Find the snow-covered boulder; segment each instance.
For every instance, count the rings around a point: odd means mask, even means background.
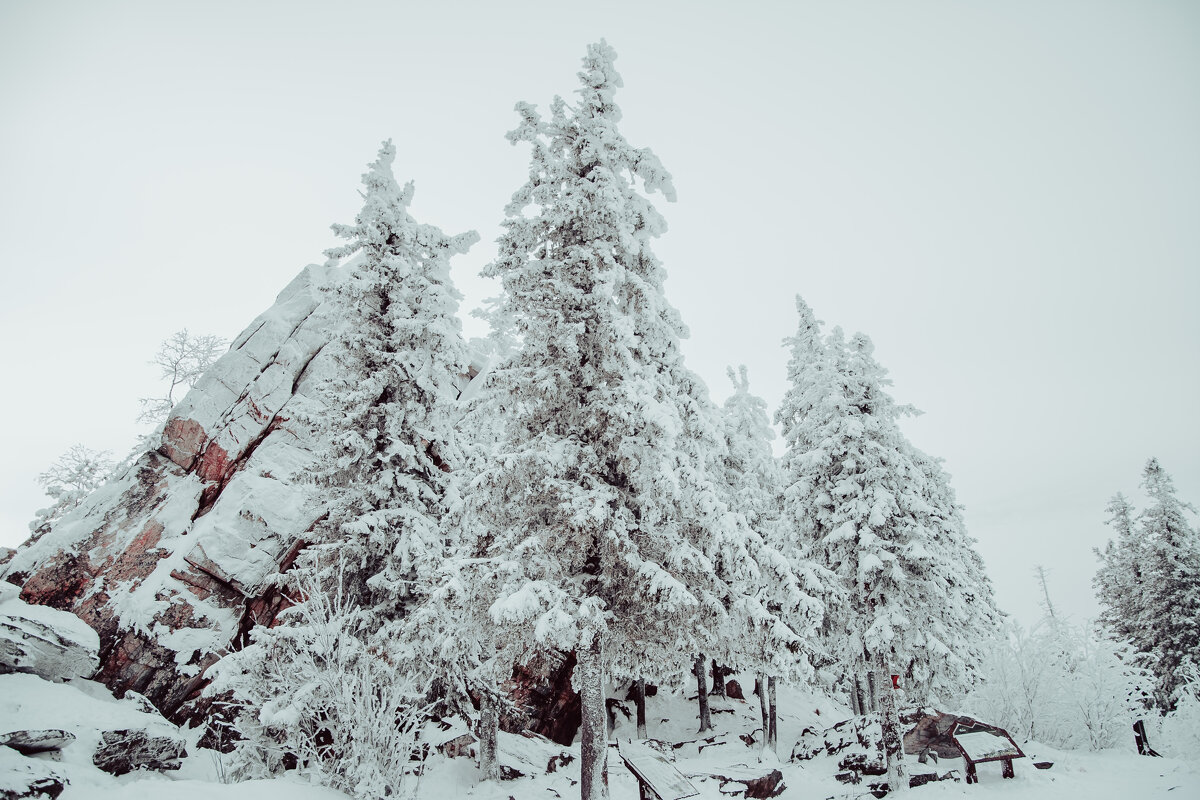
[[[24,755],[34,755],[47,752],[61,751],[63,747],[76,739],[73,733],[59,729],[36,729],[34,730],[18,730],[0,734],[0,745],[11,748]]]
[[[102,731],[99,744],[93,755],[93,764],[106,772],[115,775],[123,775],[139,769],[161,771],[179,769],[181,757],[186,756],[186,746],[183,738],[173,731],[161,730],[157,733],[141,728]]]
[[[43,760],[29,758],[12,749],[0,747],[0,800],[22,800],[26,798],[41,800],[58,798],[69,782],[54,765]]]
[[[35,674],[47,680],[65,680],[77,677],[90,677],[99,667],[99,638],[95,631],[72,613],[42,606],[30,605],[13,596],[16,592],[10,587],[6,590],[7,598],[0,594],[0,673],[18,672]]]
[[[185,741],[177,728],[156,712],[148,712],[138,702],[116,699],[101,684],[77,679],[69,683],[52,683],[28,674],[0,675],[0,741],[7,744],[0,751],[29,755],[52,750],[60,752],[63,764],[92,765],[117,776],[140,769],[161,770],[178,768],[178,760],[186,754]]]
[[[791,761],[806,761],[823,757],[838,758],[836,779],[844,783],[858,784],[867,779],[884,777],[887,770],[882,744],[882,729],[877,713],[849,718],[823,730],[805,727],[791,754]],[[947,758],[957,758],[960,754],[945,735],[955,720],[974,721],[968,718],[931,710],[908,710],[900,714],[901,725],[904,730],[904,751],[908,757],[920,756],[920,760],[909,758],[910,787],[941,780],[958,779],[959,775],[954,769],[940,773],[935,770],[937,759],[926,767],[924,753],[928,752]],[[886,782],[869,783],[872,791],[886,790]]]

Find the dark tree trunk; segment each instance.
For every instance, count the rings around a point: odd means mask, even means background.
[[[726,670],[719,666],[714,658],[711,663],[711,672],[714,684],[712,690],[712,694],[717,696],[726,697],[725,680]]]
[[[704,732],[712,729],[708,700],[708,695],[706,675],[706,660],[703,654],[697,654],[694,664],[694,671],[697,682],[700,721],[699,732]]]
[[[582,704],[582,721],[580,733],[581,800],[608,800],[606,713],[602,676],[601,651],[601,642],[594,633],[591,640],[581,644],[578,654],[579,681]]]
[[[773,752],[777,753],[777,713],[776,690],[776,678],[772,676],[767,678],[768,693],[769,727],[768,725],[767,744],[768,748]]]
[[[638,739],[647,739],[646,711],[646,703],[645,680],[640,679],[635,682],[634,688],[635,698],[636,717],[637,735]]]
[[[852,692],[853,701],[857,707],[855,713],[860,716],[868,713],[868,709],[864,694],[864,690],[861,675],[856,673],[854,677],[854,682]]]
[[[877,665],[877,672],[873,672],[872,684],[877,690],[877,703],[881,722],[884,754],[886,759],[888,783],[890,792],[895,793],[906,791],[909,787],[907,771],[903,756],[903,732],[900,726],[895,695],[881,656]]]
[[[762,732],[762,743],[765,748],[769,729],[769,715],[767,695],[767,679],[765,675],[756,677],[756,682],[755,693],[759,696],[761,714]]]

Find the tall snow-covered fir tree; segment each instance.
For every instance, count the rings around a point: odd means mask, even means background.
[[[1094,551],[1102,563],[1092,581],[1102,608],[1098,622],[1108,635],[1120,642],[1134,643],[1146,632],[1142,623],[1145,580],[1145,568],[1142,549],[1143,540],[1136,529],[1136,510],[1122,493],[1117,493],[1105,509],[1110,515],[1106,522],[1114,531],[1115,539],[1107,542],[1103,551]]]
[[[973,538],[969,534],[948,475],[941,466],[941,461],[909,445],[908,453],[922,475],[920,491],[924,504],[912,509],[925,550],[923,558],[919,555],[920,546],[914,548],[914,559],[924,565],[921,590],[924,599],[917,607],[918,628],[911,636],[911,656],[907,664],[902,664],[907,685],[913,689],[913,699],[922,701],[960,697],[981,677],[980,669],[995,638],[1002,634],[1004,616],[996,606],[993,587]]]
[[[966,533],[948,481],[936,461],[912,447],[899,429],[899,420],[914,409],[896,404],[885,389],[891,382],[874,357],[870,339],[860,334],[847,341],[836,327],[826,338],[808,306],[798,297],[799,327],[790,339],[789,388],[777,414],[786,442],[784,522],[799,552],[837,575],[826,589],[827,616],[823,632],[827,647],[846,672],[883,668],[902,676],[910,698],[921,701],[962,690],[970,681],[984,641],[994,634],[999,617],[982,564]]]
[[[452,447],[455,406],[469,363],[457,313],[461,296],[450,279],[449,261],[479,239],[475,231],[450,237],[434,226],[417,223],[407,211],[413,195],[412,183],[401,188],[391,172],[396,150],[388,141],[364,178],[364,205],[353,225],[334,225],[334,230],[346,243],[325,253],[331,260],[357,256],[346,279],[333,290],[346,311],[337,340],[342,370],[321,387],[327,407],[314,422],[327,450],[313,475],[328,511],[308,552],[310,562],[322,562],[321,571],[333,570],[335,560],[348,562],[355,585],[345,589],[380,620],[397,620],[449,553],[440,527],[449,480],[448,450]]]
[[[728,581],[755,570],[745,546],[746,525],[728,509],[712,469],[721,443],[721,423],[700,380],[684,366],[678,341],[687,332],[663,293],[664,272],[649,245],[666,224],[642,192],[674,196],[670,176],[650,150],[631,147],[617,129],[620,113],[612,98],[620,85],[612,48],[603,42],[588,47],[575,104],[556,97],[545,120],[528,104],[517,105],[522,123],[508,138],[532,146],[529,178],[509,204],[498,258],[484,273],[501,279],[506,293],[505,315],[514,321],[524,347],[491,373],[493,388],[505,398],[505,421],[497,454],[464,489],[464,515],[477,534],[474,557],[465,562],[459,580],[464,609],[487,608],[477,633],[488,638],[487,662],[498,679],[539,649],[577,652],[575,681],[582,694],[581,797],[591,800],[606,796],[604,678],[677,679],[706,647],[736,638],[726,635],[736,603]]]
[[[352,789],[365,774],[387,775],[373,759],[386,757],[363,749],[378,721],[356,718],[355,705],[346,706],[337,687],[383,685],[395,677],[395,664],[410,649],[400,634],[406,613],[430,588],[449,552],[441,527],[449,486],[447,464],[456,401],[468,363],[456,313],[460,296],[450,280],[449,259],[478,239],[474,232],[451,237],[432,226],[417,223],[408,212],[413,186],[400,187],[392,173],[395,148],[387,141],[364,177],[364,204],[353,225],[333,226],[347,244],[326,252],[330,259],[355,257],[344,265],[342,279],[329,290],[342,324],[331,342],[338,367],[319,388],[324,407],[306,418],[319,444],[317,463],[304,477],[316,483],[325,512],[287,581],[302,602],[282,614],[278,628],[254,630],[254,643],[222,664],[222,679],[247,706],[241,730],[263,751],[305,731],[323,730],[334,740],[322,753],[337,786]],[[273,727],[261,719],[282,720]]]
[[[735,391],[724,403],[725,447],[723,482],[730,494],[730,505],[746,518],[748,530],[747,546],[759,569],[751,585],[738,587],[738,593],[766,611],[762,624],[786,626],[803,641],[803,655],[778,646],[780,634],[753,624],[743,635],[749,645],[761,648],[757,660],[766,674],[759,677],[760,692],[770,687],[776,678],[810,672],[814,659],[812,650],[826,609],[818,598],[830,576],[815,564],[794,551],[781,529],[783,474],[769,444],[775,435],[768,418],[766,401],[750,393],[746,367],[742,366],[737,373],[727,370]],[[764,742],[772,752],[775,747],[775,725],[774,702],[770,702],[764,732]]]
[[[803,640],[803,648],[809,658],[825,612],[824,604],[816,598],[824,592],[830,575],[809,559],[801,557],[790,545],[781,525],[783,473],[769,443],[776,435],[770,424],[765,400],[751,393],[744,365],[736,375],[731,368],[728,373],[735,390],[723,406],[726,442],[723,481],[730,493],[730,505],[746,518],[749,534],[748,547],[758,567],[754,585],[738,592],[744,596],[752,596]],[[764,654],[764,664],[777,676],[807,671],[811,664],[798,664],[795,653],[779,650]],[[768,650],[776,641],[776,637],[767,636],[760,641]]]
[[[1144,468],[1142,486],[1151,503],[1131,524],[1132,509],[1119,494],[1110,505],[1111,524],[1117,532],[1117,540],[1101,552],[1102,564],[1094,580],[1103,611],[1100,622],[1115,639],[1131,643],[1136,652],[1144,654],[1148,668],[1156,677],[1155,702],[1164,712],[1174,709],[1180,688],[1189,674],[1200,673],[1200,533],[1190,525],[1184,512],[1196,513],[1194,507],[1178,498],[1170,476],[1153,457]]]

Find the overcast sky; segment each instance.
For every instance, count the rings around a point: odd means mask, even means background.
[[[634,145],[652,147],[675,177],[678,203],[655,199],[671,226],[656,248],[668,271],[667,294],[692,330],[685,353],[719,402],[730,393],[725,366],[747,363],[753,389],[776,407],[785,389],[783,338],[796,327],[793,297],[800,293],[825,323],[868,334],[895,381],[894,396],[927,412],[905,426],[916,446],[944,459],[1005,608],[1027,624],[1038,617],[1033,564],[1048,567],[1054,602],[1079,621],[1094,615],[1092,548],[1107,539],[1103,507],[1117,490],[1135,495],[1145,459],[1158,456],[1184,498],[1200,503],[1200,268],[1200,4],[1193,2],[690,2],[77,2],[7,0],[0,4],[0,237],[4,248],[0,319],[5,365],[0,404],[0,544],[17,545],[43,499],[34,478],[74,442],[124,455],[139,432],[137,398],[162,391],[149,357],[178,328],[234,338],[299,270],[335,243],[328,224],[353,221],[360,176],[386,137],[397,145],[396,177],[417,183],[413,215],[453,233],[476,228],[484,240],[454,266],[466,311],[497,290],[476,276],[492,255],[504,204],[526,175],[528,152],[504,141],[520,99],[545,107],[555,94],[570,95],[586,44],[603,36],[618,50],[624,134]]]

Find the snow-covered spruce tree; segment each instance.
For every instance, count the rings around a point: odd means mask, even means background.
[[[804,642],[804,656],[778,646],[781,633],[753,625],[744,635],[749,646],[758,648],[755,659],[767,673],[759,678],[760,691],[767,692],[776,677],[811,671],[811,648],[824,615],[824,606],[815,596],[821,593],[830,576],[811,561],[795,553],[781,533],[782,472],[769,444],[775,435],[768,418],[766,401],[750,393],[746,367],[742,365],[737,373],[727,370],[735,391],[723,405],[726,441],[723,482],[732,496],[731,505],[744,515],[750,532],[746,544],[759,569],[751,585],[737,587],[739,596],[749,598],[768,612],[763,624],[784,625]],[[763,733],[764,752],[775,752],[775,706],[762,696],[767,713]]]
[[[364,178],[364,205],[353,225],[334,225],[334,231],[348,243],[325,253],[331,260],[358,256],[348,265],[346,279],[330,290],[345,311],[336,342],[341,370],[322,385],[320,392],[327,407],[311,419],[325,451],[312,475],[328,511],[302,561],[309,569],[334,570],[344,560],[353,568],[347,590],[380,623],[402,619],[414,598],[422,595],[448,553],[440,522],[444,512],[457,399],[469,365],[457,312],[461,296],[450,279],[449,261],[479,239],[474,231],[450,237],[434,226],[419,224],[407,212],[414,191],[411,183],[401,188],[391,173],[396,150],[388,141]],[[384,640],[392,632],[380,629]]]
[[[941,461],[909,445],[908,454],[924,477],[919,487],[925,505],[912,509],[924,547],[924,575],[917,587],[921,600],[913,612],[918,620],[918,630],[912,633],[913,658],[905,665],[904,680],[910,699],[919,702],[944,702],[960,696],[978,680],[987,648],[1001,632],[1004,614],[996,607],[993,587],[973,538],[967,531],[960,506]]]
[[[1117,531],[1118,540],[1102,553],[1103,563],[1094,581],[1103,610],[1101,623],[1116,640],[1130,642],[1138,653],[1144,654],[1156,678],[1155,701],[1163,713],[1173,710],[1186,675],[1200,669],[1200,533],[1190,525],[1184,513],[1195,509],[1177,498],[1173,482],[1156,459],[1150,459],[1144,469],[1142,487],[1151,503],[1137,518],[1136,530],[1130,523],[1131,510],[1119,495],[1109,507],[1112,525]]]
[[[484,273],[502,279],[508,313],[524,346],[490,376],[505,400],[505,423],[498,452],[464,491],[465,512],[478,536],[460,577],[465,619],[472,609],[487,609],[474,631],[488,637],[487,661],[498,678],[540,649],[577,652],[575,681],[582,694],[581,797],[592,800],[606,796],[604,678],[643,677],[653,681],[676,680],[693,662],[693,654],[724,640],[734,598],[724,577],[754,570],[744,544],[746,529],[728,508],[710,470],[721,435],[720,422],[700,380],[684,366],[678,342],[686,330],[663,294],[664,272],[649,245],[666,223],[638,189],[674,197],[670,177],[650,150],[631,147],[616,129],[621,115],[612,98],[620,84],[612,48],[603,42],[588,47],[576,104],[556,98],[545,120],[529,105],[520,103],[521,124],[508,137],[533,149],[528,180],[509,204],[498,258]]]
[[[1135,528],[1135,510],[1122,493],[1117,493],[1106,508],[1110,516],[1106,522],[1116,534],[1115,540],[1108,541],[1103,550],[1094,550],[1101,563],[1092,582],[1102,609],[1098,622],[1101,628],[1115,641],[1136,643],[1146,632],[1142,625],[1142,607],[1145,582],[1141,537]]]
[[[413,191],[411,183],[402,189],[391,174],[395,148],[387,141],[364,177],[364,204],[353,225],[334,225],[334,231],[348,243],[326,252],[331,259],[354,257],[330,293],[343,323],[332,342],[338,367],[319,388],[324,408],[302,420],[312,426],[319,446],[317,464],[308,472],[326,512],[310,535],[310,543],[287,578],[300,606],[281,615],[279,628],[254,630],[254,643],[222,667],[251,674],[264,670],[258,660],[296,657],[292,672],[288,663],[271,667],[277,677],[269,707],[309,710],[303,701],[312,683],[329,677],[309,674],[309,670],[338,670],[341,663],[302,653],[305,648],[284,646],[313,627],[308,604],[326,602],[320,595],[339,596],[337,636],[344,637],[330,652],[353,652],[357,675],[387,675],[413,648],[401,635],[406,614],[430,589],[449,550],[441,528],[449,485],[447,466],[456,398],[468,363],[456,313],[460,296],[450,281],[449,260],[479,238],[472,232],[449,238],[436,227],[419,224],[407,212]],[[377,773],[370,753],[357,746],[316,750],[325,763],[311,770],[334,779],[338,787],[354,793],[362,776]],[[287,720],[287,714],[274,713],[242,725],[243,732],[268,738],[286,748],[309,727],[271,724],[269,718]],[[354,727],[375,722],[354,719],[355,709],[332,704],[318,710],[326,722],[312,723],[345,732],[345,742],[361,741]],[[239,699],[252,704],[263,702],[261,696],[242,693]],[[259,709],[250,704],[242,719],[260,714]]]
[[[786,479],[784,522],[800,552],[836,574],[837,580],[828,589],[824,642],[849,676],[868,667],[901,674],[910,700],[922,701],[959,692],[968,684],[980,650],[968,642],[988,640],[998,619],[982,564],[967,537],[950,487],[937,462],[914,448],[900,432],[898,421],[915,410],[896,404],[884,388],[890,384],[885,371],[874,359],[871,341],[861,334],[846,342],[839,328],[824,339],[809,307],[798,298],[799,329],[790,339],[789,388],[777,416],[787,444],[784,460]]]

